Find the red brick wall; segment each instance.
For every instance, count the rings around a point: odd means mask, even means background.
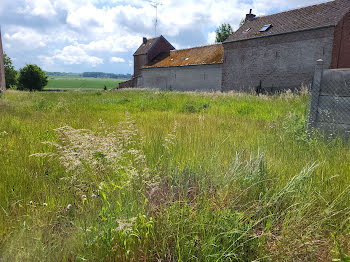
[[[165,52],[169,52],[169,51],[174,49],[164,38],[160,38],[160,39],[151,50],[149,50],[147,58],[148,58],[148,62],[151,62],[155,57],[161,53]]]
[[[155,46],[148,51],[147,56],[146,54],[142,55],[138,55],[134,56],[134,77],[137,77],[141,75],[141,70],[143,66],[149,62],[151,62],[155,57],[161,53],[165,52],[169,52],[169,51],[174,49],[165,39],[161,37],[155,44]]]
[[[134,56],[134,77],[136,77],[140,75],[141,73],[141,69],[147,62],[147,56],[145,55],[136,55],[138,56]]]
[[[331,68],[350,68],[350,12],[348,12],[335,28],[333,48]]]

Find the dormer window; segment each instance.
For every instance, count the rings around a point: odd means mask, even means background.
[[[269,30],[272,26],[272,24],[266,24],[268,25],[264,25],[260,30],[260,32],[265,32]]]

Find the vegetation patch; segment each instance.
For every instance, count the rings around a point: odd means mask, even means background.
[[[319,134],[309,138],[306,127],[308,95],[257,96],[234,94],[161,92],[156,91],[120,90],[116,92],[62,92],[34,93],[14,91],[5,92],[0,108],[0,261],[246,261],[349,261],[350,231],[349,143],[338,138],[329,139]]]

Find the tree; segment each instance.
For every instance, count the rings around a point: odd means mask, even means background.
[[[18,82],[20,91],[21,90],[29,90],[31,91],[36,90],[40,91],[46,86],[48,82],[47,77],[43,71],[39,66],[35,65],[26,65],[24,68],[20,69],[19,74]]]
[[[17,72],[12,64],[12,60],[4,53],[3,60],[4,58],[5,81],[6,79],[6,89],[8,89],[17,85]]]
[[[216,43],[220,43],[225,41],[229,36],[233,34],[233,32],[232,28],[230,24],[222,24],[216,31]]]

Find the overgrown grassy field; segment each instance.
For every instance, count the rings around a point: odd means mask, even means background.
[[[308,96],[304,94],[293,95],[289,93],[271,97],[236,94],[210,94],[128,90],[114,92],[64,92],[36,93],[8,91],[0,103],[0,261],[349,261],[350,245],[350,144],[337,138],[325,139],[320,134],[309,138],[304,127]]]
[[[118,86],[119,83],[124,81],[126,81],[122,79],[100,78],[75,77],[64,77],[48,76],[49,81],[48,84],[43,90],[70,90],[74,89],[81,90],[103,90],[105,84],[108,90]]]

